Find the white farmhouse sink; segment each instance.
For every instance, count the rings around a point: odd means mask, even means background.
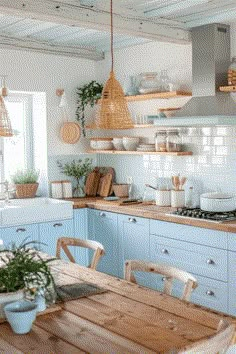
[[[73,217],[73,202],[69,201],[60,200],[47,198],[42,198],[38,198],[22,199],[13,199],[8,203],[0,202],[0,226],[18,225],[21,224],[35,223],[51,221],[63,219],[69,219]]]

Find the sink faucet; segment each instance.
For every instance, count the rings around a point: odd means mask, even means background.
[[[9,190],[9,183],[7,180],[3,182],[0,182],[0,185],[4,185],[5,188],[4,193],[4,197],[5,203],[9,203],[10,196],[9,198],[10,191],[11,192],[13,192]]]

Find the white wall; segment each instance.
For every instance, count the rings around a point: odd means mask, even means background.
[[[72,145],[62,143],[59,134],[60,125],[62,124],[62,115],[61,111],[58,107],[59,103],[59,99],[56,95],[56,88],[64,88],[68,99],[69,109],[69,116],[72,121],[75,121],[76,97],[76,87],[80,86],[95,78],[95,62],[83,59],[69,58],[67,57],[35,53],[24,51],[6,50],[0,49],[0,74],[8,75],[7,83],[10,90],[19,91],[45,92],[47,101],[47,139],[48,155],[70,155],[79,153],[84,151],[84,141],[83,137],[77,144]]]

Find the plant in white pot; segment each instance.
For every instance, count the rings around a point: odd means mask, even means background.
[[[44,291],[45,297],[51,297],[55,290],[55,285],[54,280],[48,265],[53,259],[43,259],[37,250],[29,247],[31,245],[38,242],[33,241],[25,243],[24,240],[21,245],[17,247],[14,246],[0,251],[0,318],[5,316],[3,310],[4,304],[14,301],[23,299],[26,293],[37,293],[38,290],[43,289]]]
[[[38,171],[34,169],[28,169],[26,170],[19,170],[11,177],[16,189],[16,194],[17,198],[31,198],[35,197],[38,187],[38,183],[39,171]]]

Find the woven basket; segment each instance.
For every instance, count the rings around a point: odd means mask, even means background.
[[[228,70],[228,85],[230,86],[232,85],[236,85],[236,70]]]
[[[36,191],[37,193],[38,185],[40,184],[36,183],[32,183],[34,184],[17,184],[15,185],[16,189],[16,194],[17,198],[31,198],[35,197]]]

